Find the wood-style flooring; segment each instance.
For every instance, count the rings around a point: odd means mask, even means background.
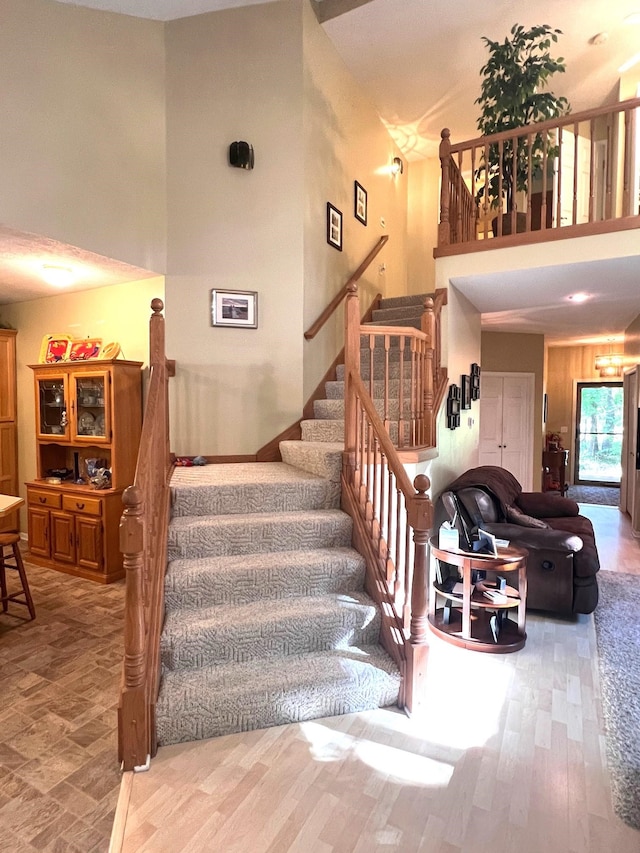
[[[121,778],[117,757],[116,720],[117,691],[121,678],[124,582],[105,586],[30,564],[24,559],[36,611],[36,621],[27,621],[27,609],[11,603],[7,614],[0,613],[0,853],[105,853],[108,849]]]
[[[321,720],[160,749],[148,773],[124,774],[111,853],[369,853],[391,851],[413,853],[640,853],[640,833],[626,826],[612,814],[601,713],[593,618],[587,615],[570,622],[529,613],[526,648],[512,655],[490,655],[454,648],[432,635],[428,667],[429,701],[424,717],[409,720],[399,711],[384,710]],[[631,537],[628,519],[612,507],[582,506],[595,523],[603,570],[640,573],[640,544]]]

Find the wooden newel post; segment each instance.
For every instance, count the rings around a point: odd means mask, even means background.
[[[144,571],[143,554],[144,547],[142,514],[143,506],[139,490],[134,486],[130,486],[123,492],[123,502],[125,506],[119,529],[120,545],[126,576],[126,599],[124,632],[125,654],[125,687],[136,687],[143,683],[144,677],[144,616],[143,575]]]
[[[120,757],[126,771],[147,763],[150,740],[149,723],[145,699],[145,640],[143,583],[144,577],[144,537],[142,496],[136,486],[130,486],[123,493],[124,510],[119,527],[120,545],[126,576],[124,642],[124,687],[119,715],[120,743]]]
[[[438,228],[438,246],[449,245],[451,237],[449,215],[450,217],[450,167],[451,155],[450,132],[450,128],[444,128],[441,132],[441,142],[439,148],[439,155],[441,163],[440,215],[440,220]]]
[[[413,529],[414,549],[414,562],[411,595],[411,614],[409,643],[407,647],[407,665],[405,699],[406,710],[410,715],[419,712],[425,701],[426,673],[428,654],[427,636],[428,628],[428,565],[427,548],[432,522],[432,504],[426,493],[430,486],[429,478],[425,475],[418,475],[413,482],[417,493],[414,497],[409,508],[409,523]]]
[[[426,422],[428,430],[426,440],[429,445],[435,445],[435,439],[433,423],[435,362],[436,330],[434,302],[433,297],[426,297],[424,305],[424,309],[421,319],[421,329],[428,337],[424,389],[424,403],[426,415]]]
[[[350,466],[352,472],[355,467],[356,429],[356,403],[351,380],[352,373],[359,373],[360,355],[360,313],[358,292],[356,283],[350,283],[347,287],[345,311],[345,447],[343,459],[343,467]]]

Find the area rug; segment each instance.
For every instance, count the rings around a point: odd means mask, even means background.
[[[566,496],[572,499],[579,503],[593,504],[611,506],[618,506],[620,499],[620,491],[619,487],[606,487],[575,485],[570,485]]]
[[[594,614],[597,642],[608,761],[610,773],[614,809],[620,818],[634,828],[640,829],[640,575],[602,571],[598,575],[600,594],[600,601]]]

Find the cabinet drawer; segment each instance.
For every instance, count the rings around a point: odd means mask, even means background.
[[[59,493],[35,489],[28,489],[28,503],[31,505],[45,506],[51,508],[59,509],[61,506],[62,495]]]
[[[89,497],[79,496],[64,495],[62,501],[62,506],[63,510],[76,513],[79,512],[99,517],[102,513],[102,503],[100,499],[93,498]]]

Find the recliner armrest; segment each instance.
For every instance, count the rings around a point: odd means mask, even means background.
[[[553,550],[565,553],[575,553],[583,549],[583,540],[577,535],[558,530],[530,528],[507,523],[491,523],[483,526],[484,529],[498,538],[507,540],[516,545],[533,550],[540,549]]]
[[[571,499],[562,496],[549,494],[540,492],[521,492],[516,499],[516,504],[521,510],[527,514],[537,518],[544,518],[578,516],[579,512],[579,508],[577,503]]]

